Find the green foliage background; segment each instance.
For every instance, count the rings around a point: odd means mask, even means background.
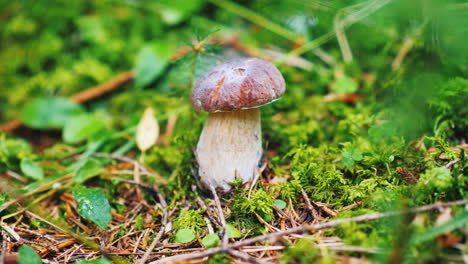
[[[36,160],[56,160],[61,166],[43,165],[46,181],[64,170],[77,171],[84,166],[91,154],[98,152],[134,155],[138,153],[133,140],[136,125],[145,107],[152,106],[163,129],[171,115],[177,115],[177,125],[168,145],[156,145],[145,156],[143,161],[169,181],[162,189],[167,193],[177,192],[172,198],[175,202],[182,197],[193,198],[186,183],[194,183],[191,173],[193,161],[192,150],[207,114],[193,112],[189,99],[191,87],[198,77],[219,61],[245,55],[227,46],[204,43],[206,36],[231,37],[236,36],[241,44],[264,53],[269,49],[285,54],[298,54],[313,66],[309,69],[291,66],[279,57],[275,62],[286,78],[287,90],[282,99],[261,109],[265,148],[270,151],[268,168],[274,175],[286,179],[276,186],[256,189],[251,196],[239,189],[231,199],[233,213],[229,221],[246,230],[262,231],[253,214],[271,215],[274,198],[279,198],[297,205],[303,188],[313,201],[328,203],[336,209],[363,200],[361,209],[339,213],[339,217],[418,206],[441,200],[454,200],[466,197],[466,152],[460,145],[466,141],[468,106],[468,6],[462,1],[413,0],[335,1],[250,1],[230,2],[225,0],[167,1],[88,0],[66,1],[8,1],[0,0],[0,123],[21,117],[27,122],[23,108],[35,99],[65,97],[106,81],[124,71],[136,70],[135,80],[109,95],[87,103],[70,125],[59,123],[58,128],[79,127],[83,120],[92,120],[100,130],[71,136],[39,153],[34,153],[29,143],[10,134],[0,134],[0,173],[9,170],[20,171],[20,161],[26,158]],[[350,224],[331,230],[331,234],[341,236],[348,244],[382,248],[385,252],[377,257],[376,261],[388,259],[395,250],[405,219],[391,219],[368,224]],[[410,244],[402,253],[405,263],[426,262],[462,252],[453,248],[443,249],[432,239]],[[324,256],[317,251],[303,254],[315,237],[285,251],[284,261],[333,261],[333,254]],[[341,48],[335,37],[335,20],[338,14],[347,25],[345,33],[354,58],[344,63]],[[175,224],[202,230],[205,226],[187,223],[201,217],[197,211],[183,211]],[[363,99],[353,103],[327,100],[327,95],[341,92],[358,93]],[[391,67],[406,41],[414,42],[399,68]],[[433,218],[422,225],[410,225],[411,235],[417,237],[433,227]],[[410,186],[397,171],[401,167],[419,178],[418,183]],[[204,47],[175,60],[170,58],[183,46]],[[110,195],[116,190],[112,184],[97,181],[97,187],[108,189],[112,207],[118,210]],[[84,159],[58,161],[71,154],[83,154]],[[331,63],[316,55],[317,48],[331,58]],[[108,164],[109,160],[97,159],[98,166]],[[446,169],[445,164],[458,159],[452,167]]]

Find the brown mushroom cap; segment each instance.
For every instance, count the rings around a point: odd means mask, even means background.
[[[271,102],[279,98],[283,95],[285,88],[285,82],[279,70],[272,64],[266,61],[255,58],[241,58],[228,61],[215,67],[199,78],[191,94],[191,101],[192,105],[196,111],[219,112],[226,112],[240,109],[255,108]]]

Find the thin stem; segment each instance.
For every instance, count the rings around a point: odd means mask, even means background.
[[[283,37],[284,38],[294,42],[298,40],[299,35],[284,28],[277,24],[272,22],[266,18],[254,12],[247,8],[233,2],[226,0],[209,0],[214,4],[227,10],[228,11],[246,19],[271,31]]]
[[[393,0],[374,0],[361,9],[343,18],[341,21],[342,30],[344,30],[348,27],[357,22],[367,17],[387,4]],[[336,31],[335,28],[328,32],[323,35],[296,49],[292,50],[289,54],[298,55],[302,54],[308,51],[313,50],[325,43],[336,35]],[[349,7],[345,7],[344,10],[348,9],[356,5]]]
[[[210,185],[210,189],[214,197],[215,203],[217,208],[218,214],[222,227],[221,236],[222,234],[221,247],[223,248],[227,248],[228,242],[227,231],[226,227],[226,223],[219,198],[213,185]]]
[[[340,219],[333,220],[322,224],[304,225],[286,230],[267,234],[254,237],[226,245],[228,246],[208,249],[204,251],[190,254],[179,255],[165,258],[151,263],[150,264],[174,262],[178,262],[202,258],[219,253],[233,253],[232,249],[238,248],[259,242],[271,240],[294,234],[301,234],[329,228],[335,227],[344,223],[357,222],[357,223],[370,221],[400,215],[413,214],[430,211],[453,206],[459,206],[468,204],[468,199],[446,202],[447,203],[438,202],[434,204],[411,209],[404,211],[400,211],[381,213],[368,214],[350,218]]]

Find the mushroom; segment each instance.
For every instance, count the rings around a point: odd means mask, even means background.
[[[191,94],[191,103],[195,110],[209,112],[208,118],[201,133],[195,152],[196,159],[199,166],[198,173],[203,187],[220,191],[229,191],[231,187],[229,183],[240,177],[243,183],[252,181],[258,168],[262,153],[261,127],[259,107],[279,99],[283,95],[285,88],[285,82],[280,72],[272,63],[256,58],[241,58],[228,61],[213,68],[199,78]]]

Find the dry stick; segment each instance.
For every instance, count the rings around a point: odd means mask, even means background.
[[[120,74],[108,81],[102,84],[100,84],[75,94],[70,97],[71,100],[79,103],[88,101],[95,98],[100,96],[105,93],[112,91],[131,80],[134,78],[134,71],[129,71]],[[16,129],[22,125],[21,120],[17,119],[0,125],[0,132],[7,132],[12,131]]]
[[[270,239],[275,238],[286,235],[301,233],[305,233],[311,231],[315,231],[335,227],[343,223],[357,222],[357,223],[370,221],[393,216],[405,214],[413,214],[423,212],[431,211],[437,209],[444,208],[457,205],[459,206],[468,204],[468,199],[464,200],[460,200],[446,203],[438,202],[434,204],[426,206],[411,209],[404,211],[400,211],[384,213],[376,213],[370,214],[349,218],[333,220],[325,223],[312,225],[308,226],[302,226],[279,232],[263,235],[240,241],[234,243],[229,246],[231,248],[235,248]]]
[[[52,252],[58,252],[64,249],[65,248],[70,246],[76,243],[76,241],[71,239],[70,240],[66,240],[56,245],[49,246],[39,252],[42,257],[46,256]]]
[[[348,41],[344,32],[348,22],[354,23],[356,14],[357,14],[366,8],[370,7],[379,0],[372,2],[365,2],[361,3],[342,8],[343,9],[339,10],[334,18],[334,28],[338,43],[340,47],[344,62],[348,63],[352,61],[353,57]],[[343,13],[344,14],[348,12],[352,12],[343,18],[342,17]],[[362,6],[366,6],[359,11],[353,11],[356,9],[362,7]]]
[[[49,221],[38,215],[28,210],[24,211],[31,217],[35,218],[53,227],[61,232],[65,234],[69,234],[71,232],[63,228],[55,224],[50,221]]]
[[[46,234],[33,231],[28,229],[17,227],[13,228],[19,231],[29,233],[37,236],[38,237],[45,238],[55,243],[58,243],[59,241],[52,237]]]
[[[255,215],[258,221],[265,225],[269,230],[278,231],[279,231],[281,230],[271,225],[261,217],[258,213],[254,212]]]
[[[344,31],[346,27],[357,22],[367,16],[371,14],[385,5],[392,0],[376,0],[374,1],[370,1],[357,4],[346,7],[338,11],[338,12],[334,19],[334,28],[339,45],[345,62],[350,62],[354,59],[347,39]],[[351,12],[347,16],[341,19],[343,14],[348,13],[346,12]],[[357,11],[353,11],[357,9]],[[362,8],[360,7],[365,6]]]
[[[212,210],[213,210],[212,208],[207,206],[205,202],[200,198],[200,195],[198,195],[197,188],[195,185],[192,185],[191,188],[193,193],[196,194],[196,200],[207,216],[208,219],[210,223],[209,227],[211,224],[211,223],[216,226],[219,226],[218,222],[213,217]],[[214,233],[214,231],[210,233]],[[212,229],[214,228],[212,227],[211,227]]]
[[[143,232],[142,233],[141,235],[140,235],[135,243],[134,249],[133,249],[132,253],[134,253],[135,254],[138,249],[138,245],[139,245],[143,237],[146,236],[149,231],[149,229],[147,229]]]
[[[114,78],[104,83],[80,92],[70,97],[70,99],[76,102],[84,102],[98,97],[105,93],[109,92],[115,89],[133,79],[136,74],[132,71],[128,71],[118,75]]]
[[[305,189],[301,189],[301,192],[304,199],[306,203],[307,208],[310,210],[314,219],[313,221],[316,222],[318,222],[319,218],[319,213],[315,209],[312,204],[307,194],[304,190]]]
[[[268,262],[252,256],[248,254],[236,250],[230,249],[229,248],[228,252],[230,255],[241,259],[250,263],[261,264],[269,264],[272,262]]]
[[[165,229],[168,223],[168,218],[167,203],[165,199],[162,195],[157,185],[155,184],[153,188],[157,191],[158,198],[161,205],[163,211],[163,215],[162,217],[160,230],[152,242],[139,262],[140,264],[144,264],[149,257],[151,253],[159,242],[159,241],[162,237],[164,234]]]
[[[227,252],[227,250],[226,250],[219,247],[215,248],[212,248],[199,252],[187,254],[173,256],[158,260],[148,263],[149,264],[154,264],[169,263],[174,263],[186,261],[196,259],[198,259],[212,255],[220,253]]]
[[[285,249],[285,246],[250,246],[246,247],[243,247],[241,248],[242,252],[255,252],[268,251],[272,251],[281,250]]]
[[[337,251],[346,251],[362,253],[376,254],[383,253],[377,249],[373,248],[366,248],[358,246],[335,246],[319,245],[319,247],[325,247],[332,250]]]
[[[402,62],[410,50],[413,46],[415,41],[415,38],[410,36],[405,39],[401,49],[399,51],[397,55],[391,65],[393,70],[395,70],[399,68]]]
[[[110,170],[105,172],[108,173],[116,175],[122,175],[120,174],[129,175],[133,175],[134,173],[134,171],[130,170]],[[145,176],[153,176],[157,177],[160,175],[153,173],[140,172],[140,175]]]
[[[344,28],[340,19],[341,12],[338,12],[334,19],[334,27],[336,34],[337,40],[340,47],[344,62],[347,63],[352,61],[353,60],[353,56],[346,36],[344,30]]]
[[[357,201],[359,202],[354,202],[353,204],[337,209],[336,212],[339,212],[351,209],[362,204],[364,202],[362,201]]]
[[[167,211],[168,210],[164,209],[163,216],[163,218],[161,222],[162,223],[160,229],[158,233],[148,248],[145,252],[143,256],[139,261],[138,263],[143,264],[145,263],[156,246],[161,238],[163,236],[165,227],[167,223]]]
[[[6,173],[7,175],[16,179],[26,184],[30,182],[24,177],[13,171],[7,171]]]
[[[120,178],[116,178],[110,178],[110,180],[112,180],[126,183],[133,184],[139,187],[146,189],[151,192],[158,194],[158,190],[156,189],[152,186],[146,184],[135,182],[137,181],[125,179]],[[159,196],[158,197],[159,199]]]
[[[124,162],[130,163],[138,165],[139,169],[146,173],[151,173],[150,170],[147,169],[147,167],[135,160],[127,157],[113,154],[101,153],[96,153],[92,156],[101,157],[110,158]]]
[[[8,238],[3,230],[1,230],[1,236],[3,241],[2,244],[0,258],[0,263],[4,263],[5,257],[6,259],[7,251],[6,253],[7,248],[7,244]]]
[[[0,222],[0,225],[1,229],[5,230],[10,236],[11,237],[16,241],[20,241],[21,239],[21,237],[15,232],[13,228],[10,227],[6,224],[2,222]]]
[[[435,210],[452,206],[468,205],[468,199],[464,200],[459,200],[445,203],[439,202],[431,205],[415,208],[404,211],[400,211],[384,213],[378,213],[368,214],[350,218],[333,220],[322,224],[306,225],[293,228],[283,231],[257,236],[230,244],[227,247],[228,250],[268,240],[277,239],[280,237],[288,235],[306,233],[334,227],[344,223],[357,222],[357,223],[371,221],[393,216],[405,214],[413,214]],[[178,262],[197,259],[223,252],[228,252],[225,248],[219,247],[210,249],[200,252],[169,257],[150,263],[151,264],[155,264],[173,262]]]
[[[396,70],[401,66],[402,62],[413,46],[417,38],[423,33],[424,29],[428,22],[428,20],[426,20],[418,27],[415,30],[410,36],[406,37],[402,46],[394,60],[391,65],[393,70]]]
[[[138,167],[138,165],[135,161],[134,165],[133,174],[134,181],[138,184],[140,184],[140,179],[141,179],[140,175],[140,171]],[[137,185],[136,190],[136,195],[139,200],[143,200],[143,194],[140,188],[141,187]]]
[[[226,223],[223,212],[222,210],[220,201],[215,189],[211,184],[210,187],[212,194],[213,194],[215,203],[217,208],[218,214],[222,227],[221,235],[222,235],[221,247],[224,248],[226,248],[228,244],[228,239],[227,234]]]
[[[303,38],[302,36],[281,26],[254,12],[247,8],[233,2],[225,0],[211,0],[211,2],[225,9],[230,12],[242,17],[288,40],[295,43],[300,42]],[[254,57],[265,56],[255,49],[246,47],[237,42],[231,43],[226,41],[225,45],[229,45],[238,50],[250,56]],[[294,56],[294,54],[283,55],[283,61],[289,59],[287,58],[293,59],[296,61],[303,61],[299,64],[293,65],[304,68],[303,62],[306,62],[306,69],[311,67],[311,63],[298,56]],[[314,50],[313,52],[320,58],[325,58],[325,62],[330,64],[331,60],[328,59],[322,56],[324,53],[319,51],[318,53]]]
[[[355,23],[356,23],[372,14],[378,10],[392,1],[393,0],[375,0],[361,3],[356,5],[343,8],[342,10],[346,10],[354,8],[358,6],[364,5],[364,7],[350,14],[343,18],[342,23],[343,30]],[[313,50],[332,39],[336,35],[335,29],[330,31],[297,48],[291,51],[289,54],[299,55],[311,50]]]
[[[447,168],[449,168],[460,161],[461,161],[461,159],[458,159],[451,161],[444,166]]]
[[[135,165],[136,164],[141,171],[146,175],[151,175],[156,177],[161,184],[166,184],[167,182],[164,178],[154,171],[153,171],[148,168],[143,164],[133,159],[123,156],[113,154],[101,153],[96,153],[92,156],[99,157],[111,158],[113,159],[125,162],[130,163]],[[75,156],[75,157],[79,157],[82,155],[77,155],[79,156]]]
[[[326,63],[331,66],[335,66],[337,63],[334,57],[329,54],[319,47],[318,47],[314,50],[314,54],[319,58]]]
[[[22,125],[22,124],[21,120],[17,119],[6,122],[0,125],[0,132],[7,132],[12,131],[16,129]]]
[[[247,197],[250,199],[251,193],[256,185],[258,180],[265,169],[267,165],[267,164],[265,161],[264,163],[259,169],[255,169],[254,174],[254,178],[251,184],[250,185],[249,192]]]

